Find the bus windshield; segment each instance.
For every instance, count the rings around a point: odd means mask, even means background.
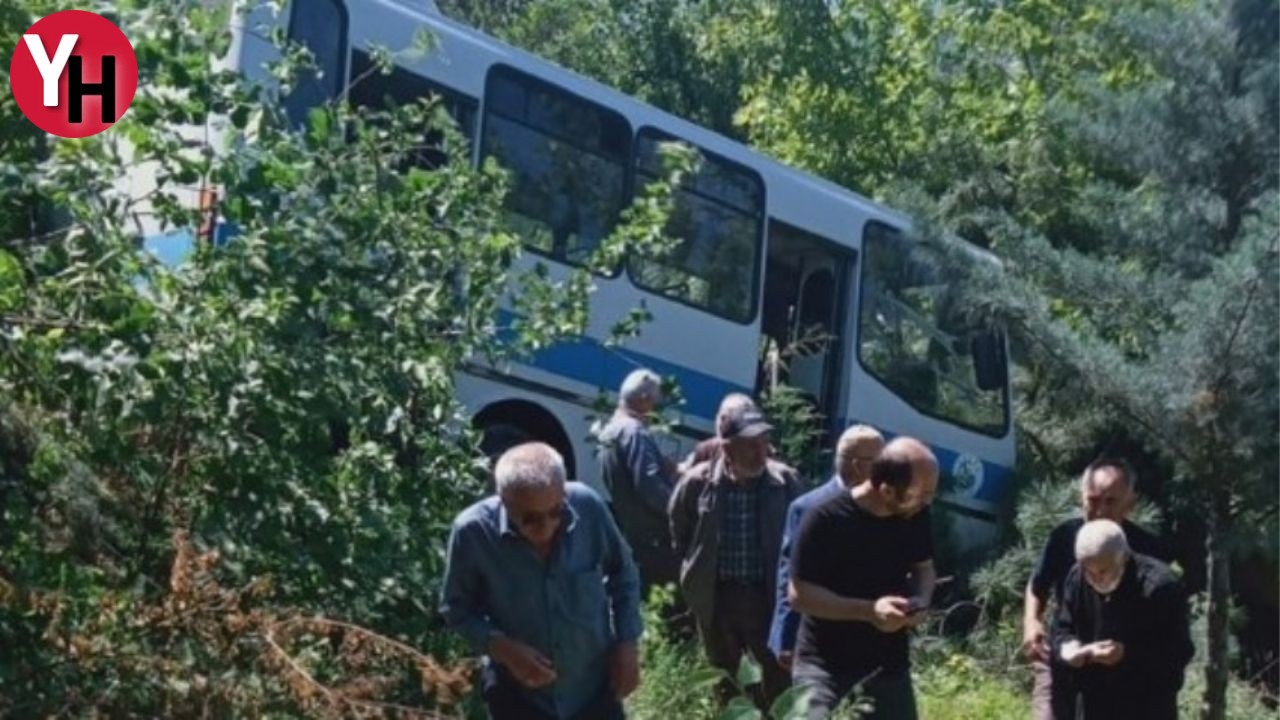
[[[993,383],[983,377],[980,361],[984,333],[981,328],[968,327],[953,309],[953,299],[939,262],[927,248],[906,239],[897,230],[872,222],[865,232],[858,355],[863,366],[892,391],[922,413],[994,436],[1003,436],[1008,424],[1008,397],[1005,382]]]

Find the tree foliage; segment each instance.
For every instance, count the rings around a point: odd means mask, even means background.
[[[304,129],[292,128],[276,100],[309,59],[294,47],[271,69],[279,88],[255,86],[214,63],[229,47],[229,12],[142,0],[115,8],[140,60],[140,92],[124,119],[108,132],[82,141],[43,142],[33,134],[6,137],[0,205],[17,220],[56,210],[53,228],[6,220],[0,257],[0,444],[5,449],[0,514],[0,712],[26,716],[85,711],[150,715],[311,707],[315,698],[272,661],[270,631],[297,613],[321,613],[448,655],[452,646],[433,609],[449,523],[457,510],[483,492],[486,473],[453,390],[453,375],[471,360],[499,360],[584,331],[592,279],[586,268],[558,280],[541,268],[519,272],[520,239],[506,227],[506,173],[492,162],[472,169],[466,142],[441,106],[430,100],[384,111],[338,103],[313,109]],[[173,230],[200,228],[206,219],[192,200],[199,186],[219,189],[221,222],[238,230],[235,239],[218,248],[205,243],[178,269],[160,264],[139,243],[139,214]],[[611,265],[623,246],[658,250],[670,186],[659,182],[637,202],[597,260]],[[228,588],[254,588],[252,598],[215,593],[203,604],[168,586],[181,567],[173,533],[188,533],[214,580]],[[6,37],[18,37],[34,18],[12,12],[2,16]],[[224,130],[225,146],[196,141],[208,122]],[[510,326],[497,325],[504,302],[516,311]],[[9,102],[2,124],[23,123]]]

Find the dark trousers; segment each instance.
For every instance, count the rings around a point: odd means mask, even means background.
[[[603,692],[575,715],[568,717],[553,715],[531,702],[520,689],[502,685],[494,685],[484,690],[484,703],[489,709],[490,720],[626,720],[626,712],[622,712],[622,703],[609,688],[605,687]]]
[[[710,664],[735,677],[743,655],[749,653],[762,668],[762,683],[749,689],[758,707],[766,711],[775,699],[789,686],[790,680],[767,646],[767,642],[772,612],[772,602],[764,584],[720,583],[716,589],[714,612],[709,626],[698,623],[698,633]],[[725,682],[716,688],[720,699],[723,703],[734,693],[733,683]]]
[[[862,720],[917,720],[917,711],[910,672],[906,669],[892,672],[878,671],[865,675],[829,672],[819,666],[797,661],[793,669],[793,680],[799,686],[810,689],[809,720],[825,720],[842,701],[852,696],[866,699],[872,706],[868,712],[857,715]]]
[[[560,717],[533,703],[524,690],[498,677],[494,672],[484,672],[482,694],[491,720],[626,720],[622,703],[614,694],[609,686],[605,685],[597,696],[585,707],[571,717]]]

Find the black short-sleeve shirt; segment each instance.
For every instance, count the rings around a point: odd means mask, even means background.
[[[812,583],[845,597],[872,600],[888,595],[908,595],[908,576],[913,566],[931,559],[933,554],[930,514],[927,509],[909,518],[875,516],[859,506],[847,492],[814,507],[803,519],[793,550],[792,578]],[[802,619],[796,646],[797,660],[835,672],[863,675],[878,668],[893,671],[909,668],[908,632],[883,633],[867,622],[822,620],[806,615]]]
[[[1073,518],[1058,525],[1051,533],[1031,578],[1032,592],[1043,601],[1048,599],[1051,592],[1056,599],[1061,600],[1065,579],[1075,563],[1075,538],[1085,521],[1081,518]],[[1126,520],[1120,523],[1130,548],[1135,553],[1154,557],[1167,564],[1174,560],[1165,546],[1158,538],[1134,523]]]

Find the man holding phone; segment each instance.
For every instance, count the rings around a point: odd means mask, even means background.
[[[811,690],[810,719],[824,719],[857,686],[875,705],[868,719],[915,720],[917,713],[910,673],[908,630],[924,622],[935,582],[929,507],[936,490],[939,466],[932,452],[918,440],[901,436],[888,443],[872,465],[869,479],[812,509],[803,519],[793,552],[789,593],[793,608],[803,614],[793,664],[793,681]]]
[[[1178,716],[1178,694],[1183,684],[1185,669],[1195,653],[1190,635],[1185,591],[1169,567],[1157,559],[1131,551],[1122,526],[1109,520],[1095,520],[1082,525],[1074,542],[1076,562],[1064,582],[1063,594],[1054,622],[1053,661],[1069,669],[1079,693],[1083,720],[1102,720],[1136,718],[1144,720],[1176,720]],[[1058,717],[1066,717],[1064,710],[1076,711],[1075,706],[1054,707]]]

